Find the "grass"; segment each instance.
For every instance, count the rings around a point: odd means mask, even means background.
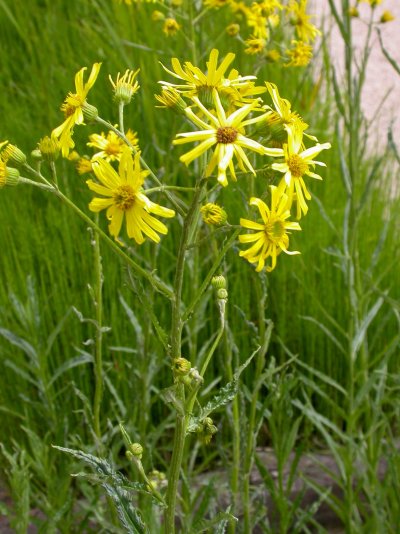
[[[345,221],[346,191],[342,180],[346,147],[343,130],[332,128],[338,110],[331,81],[322,86],[316,79],[331,80],[329,56],[305,71],[266,66],[241,52],[242,44],[218,33],[211,14],[204,17],[201,35],[195,35],[200,64],[204,64],[212,42],[223,52],[237,52],[237,69],[275,82],[322,142],[330,140],[334,148],[323,157],[327,164],[324,181],[311,184],[317,198],[293,243],[302,256],[280,258],[278,270],[261,278],[231,249],[223,263],[229,291],[227,334],[209,369],[207,381],[221,387],[232,378],[232,370],[245,361],[263,337],[265,317],[274,323],[271,341],[257,374],[257,365],[249,365],[242,377],[243,386],[236,405],[215,415],[219,430],[213,447],[194,445],[186,450],[183,459],[189,474],[183,507],[187,506],[187,532],[201,519],[191,499],[190,481],[198,472],[216,468],[222,457],[229,464],[233,433],[231,410],[239,409],[242,429],[241,452],[245,451],[252,399],[261,432],[257,444],[275,447],[282,475],[289,457],[279,437],[286,436],[293,448],[324,443],[333,453],[341,470],[342,502],[327,498],[350,532],[391,532],[396,519],[392,486],[398,485],[398,454],[395,447],[398,382],[399,298],[398,199],[388,196],[392,180],[399,177],[399,165],[389,150],[368,186],[369,193],[358,218],[355,250],[362,287],[357,309],[365,315],[379,298],[383,300],[360,344],[368,346],[367,376],[360,377],[355,368],[354,417],[349,423],[347,411],[350,388],[347,346],[354,310],[343,257],[344,235],[356,227]],[[93,292],[94,262],[90,231],[68,208],[38,191],[20,187],[0,192],[0,244],[3,251],[0,264],[0,327],[7,332],[0,341],[1,366],[0,395],[3,441],[2,469],[15,502],[15,531],[25,533],[30,507],[39,507],[45,516],[41,524],[45,531],[82,532],[102,523],[107,532],[119,531],[96,486],[69,477],[75,468],[67,457],[49,447],[52,443],[87,450],[96,440],[92,429],[93,365],[92,344],[95,337]],[[124,124],[138,131],[145,159],[172,184],[185,182],[187,175],[170,143],[181,127],[181,119],[154,108],[152,95],[158,91],[157,82],[166,76],[158,60],[169,66],[170,57],[191,58],[190,45],[180,36],[167,40],[150,19],[150,9],[142,10],[100,0],[69,2],[36,1],[29,3],[0,1],[0,50],[3,59],[0,83],[2,90],[0,135],[28,152],[60,121],[59,107],[78,69],[99,60],[104,64],[92,101],[108,121],[118,122],[105,74],[141,67],[141,91],[128,109]],[[123,445],[117,422],[124,421],[127,430],[152,453],[143,460],[146,469],[167,470],[174,424],[170,412],[160,398],[160,392],[170,380],[170,365],[143,309],[143,302],[152,302],[161,325],[169,324],[169,310],[158,295],[141,285],[106,247],[102,247],[104,278],[104,323],[112,328],[104,334],[104,396],[102,404],[102,453],[135,479],[135,473],[121,455]],[[184,333],[184,351],[191,361],[200,361],[219,320],[213,297],[209,291]],[[174,220],[167,237],[156,250],[149,244],[128,251],[151,269],[156,267],[162,278],[172,283],[175,257],[172,246],[181,230]],[[86,212],[91,193],[71,165],[62,161],[62,188]],[[213,247],[197,252],[185,278],[184,299],[189,300],[191,287],[201,281],[214,255]],[[239,183],[223,192],[223,202],[237,225],[243,207],[243,184]],[[369,174],[381,155],[372,153],[360,162],[354,196],[362,200]],[[292,527],[283,523],[290,503],[282,485],[274,489],[283,533]],[[299,355],[299,364],[265,375],[261,365],[285,364],[292,355]],[[383,454],[391,458],[385,482],[378,483],[377,464]],[[355,457],[367,466],[356,492],[353,488]],[[155,508],[140,495],[145,518],[150,520]],[[98,131],[92,126],[75,130],[81,147],[88,131]],[[198,510],[215,507],[212,488]],[[254,184],[254,191],[264,190],[268,180],[261,175]],[[254,385],[260,377],[259,397],[253,397]],[[265,287],[268,295],[264,310],[260,304]],[[211,398],[211,390],[206,389],[201,402]],[[292,511],[302,533],[297,507]],[[264,472],[265,486],[271,490],[271,481]],[[296,435],[288,435],[292,425],[298,425]],[[367,504],[360,498],[361,488],[366,496]]]

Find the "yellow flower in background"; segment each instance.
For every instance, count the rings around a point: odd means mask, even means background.
[[[218,8],[226,6],[230,4],[231,2],[231,0],[204,0],[204,6],[212,8]]]
[[[321,35],[321,32],[310,22],[309,22],[312,16],[306,14],[307,0],[292,0],[287,8],[288,12],[291,17],[291,23],[295,26],[295,30],[299,39],[303,42],[307,43],[311,41],[314,41],[317,35]]]
[[[113,87],[114,93],[114,100],[118,103],[129,104],[134,94],[138,91],[140,87],[138,83],[135,79],[141,69],[138,69],[135,71],[127,69],[121,77],[119,72],[115,81],[115,83],[112,78],[109,74],[109,80]]]
[[[360,0],[363,2],[367,3],[372,7],[374,8],[382,3],[382,0]]]
[[[247,25],[252,28],[252,31],[254,38],[262,39],[266,40],[269,36],[268,21],[267,17],[263,16],[262,11],[257,8],[258,4],[254,3],[250,9],[246,18],[247,20]]]
[[[228,35],[233,37],[239,34],[240,32],[240,25],[236,23],[232,23],[226,27],[226,32]]]
[[[92,161],[85,157],[82,157],[77,161],[76,166],[77,171],[80,175],[92,173],[93,171],[92,165]]]
[[[247,47],[244,51],[248,54],[255,55],[253,54],[258,54],[263,52],[266,46],[266,40],[261,38],[258,38],[252,35],[249,39],[245,40],[245,43]]]
[[[163,32],[168,36],[173,36],[179,31],[181,26],[178,23],[175,19],[171,18],[166,18],[164,22],[163,28]]]
[[[257,264],[256,271],[259,272],[263,270],[267,259],[271,257],[271,264],[266,267],[267,272],[272,271],[276,266],[277,257],[282,251],[289,255],[300,254],[296,251],[288,251],[289,243],[289,230],[301,230],[298,223],[288,221],[290,214],[288,207],[288,197],[283,193],[279,191],[277,187],[271,185],[271,209],[260,199],[253,196],[250,200],[250,205],[258,207],[261,217],[261,221],[257,222],[241,218],[240,225],[244,228],[255,231],[254,233],[238,235],[240,243],[245,244],[252,243],[251,247],[245,251],[241,251],[239,255],[248,261],[253,264]]]
[[[213,147],[214,151],[206,169],[205,176],[209,177],[217,166],[218,170],[217,179],[221,185],[228,186],[226,172],[229,168],[232,179],[236,181],[233,159],[234,155],[242,172],[250,171],[254,175],[256,174],[243,149],[246,148],[262,155],[276,156],[281,154],[283,150],[267,148],[243,134],[246,126],[256,123],[263,119],[263,114],[251,119],[244,120],[254,109],[259,103],[245,104],[227,117],[218,93],[214,88],[213,95],[216,114],[211,113],[195,96],[193,100],[207,119],[209,123],[200,118],[189,108],[185,110],[186,116],[202,130],[198,131],[178,134],[173,144],[183,144],[196,141],[201,141],[199,145],[180,157],[181,161],[187,165]]]
[[[331,148],[331,143],[317,144],[310,148],[303,150],[303,134],[301,130],[293,130],[287,127],[288,137],[288,143],[283,145],[284,163],[273,163],[271,168],[285,174],[279,185],[279,191],[285,190],[288,197],[289,210],[294,199],[297,201],[297,219],[300,219],[302,213],[305,215],[309,209],[304,199],[310,200],[311,196],[306,187],[303,177],[308,176],[317,179],[322,180],[321,176],[311,171],[310,167],[313,168],[317,165],[322,166],[326,166],[324,162],[315,161],[313,158],[323,150]]]
[[[311,46],[301,41],[292,40],[292,48],[287,50],[286,50],[285,54],[289,57],[290,61],[284,65],[288,66],[307,66],[312,58],[312,52],[313,50]]]
[[[173,210],[163,207],[149,200],[142,189],[144,179],[150,171],[143,171],[140,167],[140,153],[137,153],[133,159],[130,150],[126,147],[120,159],[118,172],[106,161],[100,158],[92,162],[92,167],[99,183],[89,179],[86,183],[91,190],[105,198],[94,198],[89,205],[90,211],[97,212],[107,208],[107,217],[110,221],[109,228],[109,233],[117,239],[125,216],[127,233],[129,237],[134,239],[138,244],[142,244],[147,237],[157,243],[161,240],[158,234],[167,234],[168,228],[151,214],[170,218],[176,214]]]
[[[84,123],[83,107],[87,104],[86,99],[88,92],[93,86],[99,74],[101,63],[94,63],[91,70],[88,81],[84,84],[83,78],[86,67],[82,68],[75,76],[75,93],[70,92],[67,96],[61,108],[66,118],[64,122],[52,131],[52,136],[58,137],[63,157],[67,157],[70,151],[75,145],[72,138],[73,130],[74,126]]]
[[[380,22],[383,23],[391,22],[391,21],[395,20],[395,18],[391,12],[387,10],[383,12],[380,18]]]
[[[100,134],[90,134],[87,146],[100,149],[100,150],[93,155],[92,159],[99,157],[104,159],[109,162],[118,160],[119,161],[126,145],[124,141],[113,131],[109,131],[106,136],[103,132]],[[129,129],[126,135],[132,146],[136,147],[137,149],[139,141],[136,133]]]

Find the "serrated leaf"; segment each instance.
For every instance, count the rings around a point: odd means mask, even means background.
[[[77,459],[89,465],[101,478],[100,483],[114,502],[116,506],[121,523],[129,534],[150,534],[148,529],[142,520],[139,512],[133,505],[130,493],[123,487],[129,485],[129,481],[121,474],[116,472],[109,463],[105,460],[79,450],[76,450],[53,445],[54,448],[71,455]]]

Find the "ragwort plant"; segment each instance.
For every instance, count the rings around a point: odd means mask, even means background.
[[[186,176],[179,185],[169,185],[166,177],[161,181],[146,162],[137,132],[125,129],[124,111],[139,91],[139,71],[128,69],[110,80],[118,115],[116,124],[105,120],[90,100],[102,65],[95,62],[86,80],[84,67],[75,75],[75,86],[60,107],[65,119],[49,135],[41,139],[29,162],[24,152],[7,140],[1,143],[0,186],[29,185],[55,196],[85,222],[92,231],[94,281],[92,291],[95,308],[94,372],[93,425],[98,456],[63,447],[57,447],[93,467],[98,481],[103,487],[128,532],[142,532],[163,528],[166,533],[173,533],[179,524],[186,532],[187,518],[178,505],[180,479],[184,490],[183,458],[185,447],[196,435],[206,445],[219,430],[210,415],[232,401],[234,463],[230,485],[236,506],[209,517],[206,512],[190,527],[193,532],[204,531],[218,524],[221,533],[229,521],[232,532],[236,514],[244,513],[244,532],[251,532],[250,475],[254,460],[258,396],[265,376],[263,372],[272,326],[262,321],[258,328],[259,347],[243,364],[234,367],[232,361],[227,361],[229,381],[207,404],[201,405],[200,394],[205,385],[206,371],[219,344],[223,339],[229,353],[229,338],[227,334],[228,281],[219,272],[228,251],[240,244],[239,255],[253,265],[257,273],[268,273],[275,269],[282,251],[288,256],[300,253],[290,249],[290,232],[301,230],[299,222],[309,211],[309,178],[321,179],[314,167],[325,165],[315,158],[329,146],[307,132],[308,126],[281,95],[276,85],[267,81],[259,83],[255,75],[241,75],[232,66],[235,55],[229,52],[221,61],[217,48],[211,49],[204,71],[197,64],[194,42],[191,62],[172,58],[171,67],[164,66],[167,79],[160,82],[160,94],[156,95],[157,104],[178,116],[183,129],[172,142],[180,152],[181,172]],[[142,436],[133,441],[121,423],[127,457],[136,467],[142,482],[132,483],[103,458],[105,451],[102,439],[105,423],[100,417],[104,386],[103,336],[108,330],[103,317],[103,290],[102,249],[106,245],[125,265],[135,287],[144,284],[144,293],[136,292],[172,370],[171,381],[160,394],[173,413],[174,437],[167,475],[146,472],[142,462],[143,455],[152,454],[140,444]],[[200,309],[210,284],[214,288],[219,314],[219,327],[193,362],[186,357],[185,326]],[[139,246],[147,240],[157,244],[168,232],[167,220],[176,217],[179,237],[172,281],[147,268],[137,249],[132,254],[132,244]],[[60,154],[76,164],[78,173],[90,175],[85,184],[95,194],[88,207],[94,218],[79,207],[62,190],[57,161]],[[241,374],[254,358],[256,363],[256,386],[251,394],[244,470],[240,465],[240,415],[236,397]],[[223,191],[238,181],[249,196],[248,203],[254,210],[237,220],[217,202]],[[185,300],[183,290],[187,275],[209,240],[215,253],[206,275],[190,291],[189,301]],[[291,2],[285,11],[294,16],[292,25],[305,42],[313,40],[317,33],[305,14],[306,3]],[[99,133],[90,134],[87,145],[95,153],[88,157],[80,157],[75,150],[74,130],[85,122],[99,126]],[[269,8],[260,3],[244,12],[254,30],[271,24]],[[161,509],[160,523],[146,525],[137,507],[145,497]],[[170,325],[159,319],[150,299],[146,297],[146,287],[170,305]],[[254,179],[260,170],[272,173],[276,181],[268,187]],[[257,282],[257,295],[262,317],[266,296],[265,283]],[[312,53],[307,48],[307,54],[291,59],[288,64],[300,65],[308,63]],[[181,28],[170,19],[164,31],[168,36]],[[199,229],[202,223],[210,226],[209,239],[201,239]],[[205,2],[205,11],[197,14],[198,19],[219,3]],[[103,210],[108,221],[108,234],[101,229]],[[131,497],[136,490],[141,495],[138,502]],[[283,9],[277,1],[272,9]]]

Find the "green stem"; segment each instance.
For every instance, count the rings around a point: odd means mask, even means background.
[[[206,180],[202,177],[196,186],[196,190],[183,225],[177,258],[176,269],[174,281],[174,297],[172,301],[171,344],[171,355],[172,359],[180,357],[181,353],[181,338],[183,323],[181,312],[182,300],[182,293],[186,251],[193,224],[196,220],[196,214],[198,210],[199,200],[206,183]],[[179,476],[182,462],[186,431],[187,421],[187,416],[184,411],[181,413],[177,412],[175,432],[166,499],[167,505],[164,518],[164,522],[165,534],[175,534],[175,515]],[[185,392],[183,384],[177,384],[176,393],[182,407],[185,407]]]
[[[100,420],[101,404],[103,393],[103,374],[102,351],[102,320],[103,310],[102,293],[103,279],[102,262],[100,246],[100,238],[97,232],[94,236],[94,256],[95,278],[95,296],[96,318],[95,356],[95,381],[94,404],[93,410],[94,418],[94,431],[99,441],[99,447],[101,442],[101,425]],[[96,224],[98,224],[98,214],[96,214]]]

